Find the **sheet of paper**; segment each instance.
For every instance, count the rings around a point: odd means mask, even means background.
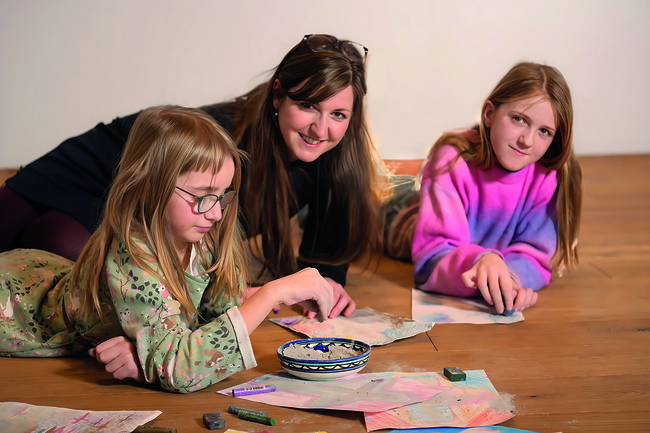
[[[316,319],[309,319],[303,316],[297,316],[275,319],[270,319],[272,322],[313,338],[318,337],[330,337],[347,338],[362,341],[371,346],[385,345],[399,339],[407,338],[429,330],[433,327],[433,323],[425,323],[376,311],[371,308],[367,307],[362,309],[358,309],[348,317],[340,316],[321,323]]]
[[[533,431],[501,426],[484,426],[482,427],[471,427],[467,428],[445,427],[417,429],[409,429],[391,430],[386,433],[538,433]]]
[[[422,402],[385,411],[372,413],[367,410],[364,414],[367,431],[391,428],[400,429],[435,427],[469,427],[494,425],[504,422],[513,417],[514,408],[511,403],[503,399],[497,392],[483,370],[464,371],[468,378],[464,381],[452,382],[439,373],[401,373],[397,376],[405,378],[438,388],[443,387],[444,391],[427,400]]]
[[[520,312],[516,312],[509,316],[500,315],[495,312],[494,307],[486,303],[483,299],[475,298],[462,298],[430,293],[417,289],[412,289],[412,315],[413,319],[421,322],[448,323],[490,324],[494,323],[505,324],[520,322],[524,320],[524,315]]]
[[[104,433],[123,433],[133,431],[136,427],[154,419],[163,412],[157,411],[87,411],[45,406],[38,406],[15,402],[0,403],[0,432],[13,433],[44,433],[49,431],[83,433],[88,433],[100,431]]]
[[[272,385],[276,386],[276,391],[268,393],[245,396],[239,398],[278,406],[309,409],[331,409],[370,412],[379,412],[406,405],[424,401],[445,390],[446,386],[435,386],[432,382],[424,383],[391,373],[356,374],[333,381],[308,381],[299,379],[283,372],[277,372],[272,374],[261,376],[251,381],[218,391],[222,395],[232,395],[232,390],[236,388]]]

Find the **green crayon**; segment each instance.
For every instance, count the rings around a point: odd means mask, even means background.
[[[244,411],[240,411],[238,414],[239,419],[250,421],[273,426],[275,425],[275,419],[267,416],[263,416],[256,414]]]

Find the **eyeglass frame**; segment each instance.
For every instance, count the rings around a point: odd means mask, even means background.
[[[202,196],[198,196],[187,191],[176,185],[175,188],[180,190],[193,197],[198,201],[197,206],[197,213],[204,214],[208,212],[218,203],[220,203],[221,210],[222,212],[226,210],[234,200],[237,193],[237,191],[231,189],[224,192],[222,195],[208,194]],[[216,198],[215,203],[208,209],[204,211],[200,211],[201,205],[206,198],[211,196]],[[222,201],[229,193],[233,193],[233,198],[224,208],[222,205]]]
[[[341,53],[346,57],[351,60],[355,61],[359,61],[359,59],[356,59],[349,56],[347,52],[343,50],[341,44],[344,43],[349,43],[358,46],[362,47],[364,51],[362,56],[360,60],[363,62],[366,58],[369,51],[369,49],[363,45],[357,42],[348,40],[340,40],[334,37],[329,35],[319,34],[308,34],[303,37],[303,39],[309,48],[314,52],[324,51],[326,50],[317,50],[312,47],[308,42],[311,37],[318,36],[324,37],[328,39],[332,40],[332,48]]]

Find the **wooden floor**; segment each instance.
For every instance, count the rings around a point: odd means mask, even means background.
[[[428,333],[373,349],[369,363],[363,372],[403,371],[408,372],[439,371],[446,366],[485,370],[497,390],[514,404],[516,416],[503,425],[540,432],[650,432],[650,155],[631,156],[582,157],[585,191],[579,268],[542,290],[537,305],[525,313],[526,321],[511,325],[436,325]],[[165,392],[154,386],[115,381],[91,358],[36,359],[0,359],[0,401],[14,401],[89,410],[162,410],[162,414],[149,425],[176,427],[179,432],[204,432],[202,413],[223,412],[233,404],[266,411],[277,420],[274,432],[305,432],[324,430],[330,433],[365,431],[362,414],[353,412],[299,410],[268,406],[219,395],[215,391],[278,370],[280,366],[275,352],[279,345],[301,336],[267,321],[251,336],[259,367],[238,374],[208,389],[188,395],[177,395]],[[382,258],[375,275],[355,273],[349,276],[348,290],[360,307],[369,306],[377,310],[410,317],[410,290],[413,286],[411,265]],[[265,431],[268,427],[239,420],[225,412],[226,427],[251,432]],[[293,311],[284,306],[280,315],[294,315]]]

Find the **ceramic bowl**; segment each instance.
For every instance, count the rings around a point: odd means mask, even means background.
[[[308,380],[333,380],[356,373],[362,369],[368,361],[371,350],[369,345],[360,341],[341,338],[311,338],[292,341],[280,346],[277,351],[280,362],[285,371],[297,377]],[[354,356],[335,359],[311,359],[310,351],[314,351],[314,358],[327,357],[323,354],[333,353],[339,351],[356,351],[361,353]],[[294,357],[287,356],[286,351],[293,346],[307,356]]]

